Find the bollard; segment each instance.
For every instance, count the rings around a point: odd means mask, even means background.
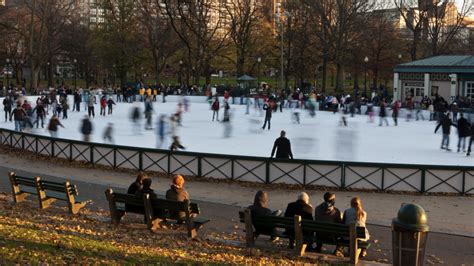
[[[416,204],[402,204],[400,209],[396,218],[392,220],[392,239],[393,261],[393,266],[420,266],[424,265],[424,260],[427,238],[429,227],[427,224],[427,217],[423,208]]]

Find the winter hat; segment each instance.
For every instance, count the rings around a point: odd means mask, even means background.
[[[298,197],[298,200],[302,200],[303,201],[307,204],[309,203],[309,197],[307,193],[305,192],[301,192]]]

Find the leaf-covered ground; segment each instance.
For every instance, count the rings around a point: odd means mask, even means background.
[[[289,253],[267,250],[252,249],[226,244],[230,242],[244,242],[239,236],[214,234],[209,236],[201,235],[195,240],[188,240],[183,228],[171,228],[161,229],[155,233],[151,233],[140,223],[141,217],[126,217],[123,224],[113,231],[110,226],[107,212],[99,212],[86,209],[81,210],[81,214],[74,216],[67,214],[66,208],[52,206],[48,209],[39,210],[35,201],[28,201],[15,205],[9,195],[0,194],[0,264],[10,264],[14,263],[27,264],[89,264],[93,263],[108,264],[173,264],[177,263],[188,264],[263,264],[267,265],[310,264],[317,264],[322,263],[314,259],[306,258],[302,259],[294,257]]]

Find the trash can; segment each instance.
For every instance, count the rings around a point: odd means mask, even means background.
[[[392,239],[393,261],[393,265],[398,266],[420,266],[424,265],[424,260],[426,244],[429,227],[427,224],[427,217],[423,208],[416,204],[403,204],[398,213],[397,218],[392,220]]]

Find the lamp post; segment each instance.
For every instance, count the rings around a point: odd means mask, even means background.
[[[8,57],[6,60],[6,67],[7,83],[7,90],[10,86],[9,77],[10,70],[9,66],[10,62],[10,60]]]
[[[77,59],[75,59],[73,60],[74,64],[74,89],[76,92],[77,88],[77,66],[76,68],[77,64]]]
[[[179,76],[178,81],[181,87],[182,83],[183,85],[182,78],[182,68],[183,62],[181,59],[179,62]]]
[[[197,85],[195,72],[195,68],[193,65],[192,70],[192,77],[193,85]]]
[[[259,88],[260,86],[260,71],[261,57],[259,57],[257,58],[258,66],[258,73],[257,82]]]
[[[48,90],[51,85],[50,80],[49,76],[50,78],[50,62],[47,62],[46,75],[45,81],[46,80],[48,84]]]
[[[281,89],[284,90],[285,88],[284,89],[285,83],[284,85],[285,80],[284,73],[284,38],[283,34],[284,28],[283,21],[284,23],[284,17],[280,14],[277,13],[276,16],[278,20],[279,23],[280,35],[280,75]],[[291,15],[287,12],[284,12],[285,17],[286,16],[290,16]]]
[[[402,55],[403,54],[398,54],[398,63],[400,64],[401,63]]]
[[[369,62],[369,58],[366,56],[364,59],[365,72],[364,79],[364,94],[367,98],[367,63]]]

